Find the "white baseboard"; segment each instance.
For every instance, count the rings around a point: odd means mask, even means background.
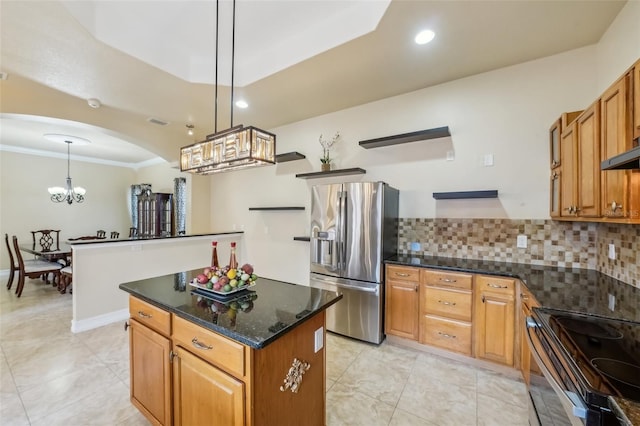
[[[78,333],[93,329],[119,321],[128,320],[130,316],[128,308],[120,310],[77,321],[72,319],[71,324],[71,332]]]

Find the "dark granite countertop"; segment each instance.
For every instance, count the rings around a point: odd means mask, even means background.
[[[621,422],[621,426],[636,426],[640,425],[640,403],[620,397],[609,396],[609,400],[611,409]]]
[[[257,349],[263,348],[300,324],[338,301],[343,297],[334,292],[262,278],[259,278],[250,290],[238,292],[237,296],[224,301],[203,297],[192,292],[193,288],[188,283],[202,270],[195,270],[120,284],[119,288],[145,301],[210,330]]]
[[[512,277],[522,280],[540,304],[544,307],[636,322],[640,322],[640,289],[594,270],[578,269],[569,269],[523,264],[440,257],[398,255],[385,261],[386,263],[439,269],[461,272],[476,273]],[[615,305],[613,310],[609,309],[609,295],[615,296]]]
[[[106,238],[86,240],[77,240],[73,241],[67,240],[66,243],[70,245],[95,244],[97,243],[102,244],[129,241],[146,241],[150,240],[173,239],[178,239],[194,237],[234,234],[241,234],[245,231],[231,231],[229,232],[217,232],[197,234],[174,235],[164,236],[140,237],[129,237],[114,239]]]

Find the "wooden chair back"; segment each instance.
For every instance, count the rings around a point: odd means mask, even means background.
[[[137,237],[138,235],[137,228],[135,227],[130,227],[129,232],[129,236],[130,238]]]
[[[54,249],[59,251],[59,236],[60,230],[46,229],[31,231],[32,237],[33,247],[35,250],[37,242],[39,244],[42,251],[50,251]]]
[[[25,279],[26,277],[33,278],[37,278],[50,273],[54,275],[54,283],[58,285],[60,284],[60,269],[63,267],[59,263],[36,260],[29,261],[29,268],[26,267],[19,246],[17,237],[13,235],[12,239],[19,272],[18,283],[16,290],[16,295],[20,298],[24,285]]]
[[[102,230],[98,230],[97,233],[97,237],[101,239],[104,238],[106,238],[106,231]]]
[[[110,234],[110,238],[113,239],[118,239],[119,237],[119,232],[115,231],[112,231]]]
[[[11,289],[15,273],[18,269],[16,266],[15,260],[10,246],[8,234],[5,233],[5,241],[8,253],[9,253],[10,267],[9,277],[8,280],[7,285],[7,289]]]

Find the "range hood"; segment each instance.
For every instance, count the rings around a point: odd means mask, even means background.
[[[613,170],[640,169],[640,146],[637,146],[623,153],[610,158],[601,162],[601,170]]]

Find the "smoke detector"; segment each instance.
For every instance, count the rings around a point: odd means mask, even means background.
[[[89,106],[92,108],[96,109],[101,107],[101,103],[99,99],[93,98],[89,98],[87,101]]]

